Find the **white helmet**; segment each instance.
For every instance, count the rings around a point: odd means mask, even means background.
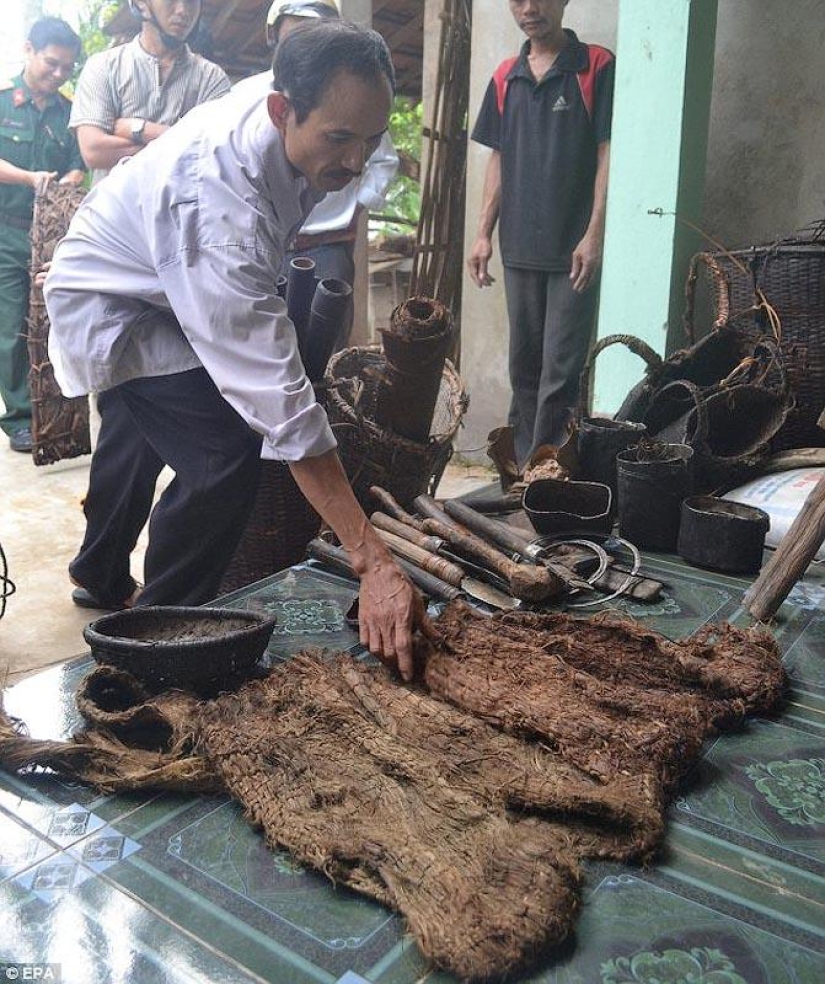
[[[269,9],[266,20],[266,38],[270,47],[274,47],[277,43],[279,25],[282,18],[287,16],[317,19],[340,19],[340,11],[336,0],[274,0]]]
[[[137,4],[137,0],[128,0],[128,7],[133,18],[141,23],[147,22],[153,24],[158,31],[162,39],[167,46],[173,48],[177,48],[185,42],[181,39],[168,34],[161,28],[156,16],[147,0],[143,0],[147,5],[148,13],[148,17],[144,15]],[[200,26],[202,8],[202,0],[201,1],[198,18],[186,38],[194,37]]]

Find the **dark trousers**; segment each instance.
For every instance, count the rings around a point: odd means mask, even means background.
[[[579,380],[594,331],[598,299],[598,286],[594,285],[581,295],[572,290],[568,273],[504,267],[504,279],[510,328],[509,370],[512,394],[508,423],[513,427],[517,461],[521,465],[527,462],[534,451],[543,444],[558,446],[566,439],[568,425],[574,413],[579,391]]]
[[[118,603],[130,595],[135,585],[129,571],[130,555],[151,510],[141,605],[198,605],[213,599],[244,528],[254,500],[260,465],[261,439],[225,400],[203,368],[172,375],[135,379],[98,395],[101,430],[91,465],[89,489],[84,508],[87,524],[84,542],[69,569],[73,578],[103,602]],[[156,479],[165,464],[176,474],[152,510]]]
[[[28,231],[0,222],[0,394],[6,411],[0,417],[0,427],[8,435],[31,425],[32,412],[28,380],[30,365],[26,337],[27,333],[26,318],[29,296],[29,265],[31,250]]]
[[[355,268],[353,251],[355,243],[346,241],[322,245],[312,248],[289,252],[285,255],[281,272],[287,276],[289,263],[296,256],[308,257],[314,260],[316,265],[315,274],[318,280],[329,278],[337,279],[354,286]],[[353,294],[349,300],[348,308],[335,344],[334,352],[348,346],[352,329],[354,310]]]

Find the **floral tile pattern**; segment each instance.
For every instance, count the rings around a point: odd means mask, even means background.
[[[825,864],[825,734],[813,734],[775,722],[755,721],[740,733],[726,736],[714,743],[691,778],[690,791],[676,802],[675,811],[679,818],[698,818],[719,827],[720,836],[736,835],[804,859]]]
[[[607,876],[596,885],[584,908],[576,935],[588,942],[550,972],[530,978],[532,984],[683,984],[814,984],[825,965],[822,954],[773,934],[632,875]]]

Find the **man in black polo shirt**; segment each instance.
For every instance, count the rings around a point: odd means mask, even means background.
[[[615,60],[609,50],[580,42],[573,31],[561,27],[568,0],[509,0],[510,9],[527,39],[519,55],[500,64],[490,82],[471,138],[493,150],[486,171],[477,237],[468,261],[472,278],[480,288],[494,282],[487,269],[492,252],[492,234],[500,218],[499,236],[510,325],[509,365],[512,396],[509,419],[514,431],[517,460],[523,465],[538,446],[563,444],[577,396],[579,379],[594,328],[604,228]]]

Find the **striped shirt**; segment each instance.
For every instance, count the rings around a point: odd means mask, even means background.
[[[92,55],[83,67],[75,92],[69,126],[74,129],[81,125],[93,125],[108,133],[113,133],[116,119],[135,117],[166,125],[175,123],[196,105],[218,97],[229,91],[230,83],[224,71],[217,65],[192,52],[187,46],[183,46],[169,76],[162,83],[159,59],[144,51],[137,37],[130,42]],[[97,170],[92,173],[96,183],[108,171]]]

